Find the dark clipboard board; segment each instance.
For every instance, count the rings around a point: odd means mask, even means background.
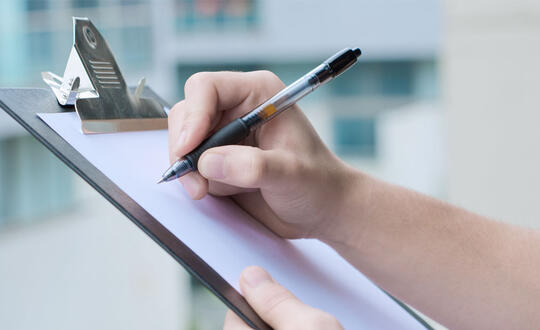
[[[97,169],[67,142],[41,120],[36,114],[43,113],[72,112],[72,108],[61,107],[50,90],[44,89],[19,88],[15,89],[2,88],[0,92],[0,107],[13,118],[34,137],[98,192],[167,252],[193,276],[198,280],[249,325],[257,329],[271,329],[268,325],[258,316],[239,293],[231,286],[212,268],[179,239],[171,233],[158,221],[121,190],[107,177]],[[425,320],[400,301],[391,296],[390,297],[427,329],[433,329]],[[147,97],[157,99],[161,104],[166,105],[164,101],[149,88],[145,88],[143,95]]]

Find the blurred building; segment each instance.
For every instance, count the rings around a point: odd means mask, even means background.
[[[199,71],[227,70],[244,71],[264,69],[273,71],[287,84],[292,82],[343,47],[361,47],[364,53],[357,67],[308,97],[300,103],[323,139],[338,155],[354,165],[382,178],[405,185],[443,198],[442,160],[443,152],[438,94],[437,54],[439,49],[441,13],[439,1],[387,1],[383,4],[375,4],[369,1],[246,1],[179,1],[167,4],[163,1],[156,8],[157,15],[154,52],[156,89],[175,100],[183,98],[183,84],[190,75]],[[408,118],[397,126],[392,124],[394,118]]]
[[[540,136],[540,95],[538,91],[540,84],[540,3],[536,1],[488,1],[479,0],[471,2],[450,2],[446,5],[448,34],[443,60],[443,74],[444,102],[447,109],[449,133],[448,194],[450,201],[474,211],[503,221],[535,228],[540,227],[540,150],[539,146]]]
[[[343,47],[361,47],[364,54],[356,67],[301,102],[302,107],[326,143],[346,161],[379,177],[440,197],[445,197],[443,125],[439,103],[438,54],[441,37],[441,2],[432,0],[391,1],[259,0],[4,0],[0,4],[0,86],[46,87],[40,80],[39,71],[51,71],[62,74],[72,43],[72,16],[88,16],[106,38],[128,83],[133,85],[144,75],[151,87],[171,103],[183,98],[183,84],[190,75],[198,71],[267,69],[276,72],[285,83],[290,83]],[[185,272],[158,247],[5,115],[0,115],[0,328],[119,328],[214,329],[223,318],[224,307],[196,283],[190,281]],[[43,172],[34,173],[28,169],[38,163]]]

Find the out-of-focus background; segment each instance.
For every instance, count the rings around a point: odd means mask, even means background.
[[[46,87],[40,79],[40,71],[63,72],[72,42],[72,16],[88,16],[105,36],[129,85],[134,85],[145,75],[150,86],[172,104],[183,98],[183,84],[190,75],[199,71],[269,69],[289,83],[341,48],[359,46],[364,54],[356,67],[300,103],[326,144],[347,162],[371,174],[504,221],[531,227],[540,226],[540,63],[540,2],[524,0],[390,0],[386,1],[264,0],[4,0],[0,1],[0,87]],[[7,116],[0,111],[0,329],[214,329],[220,327],[226,309],[153,242]],[[29,169],[38,163],[41,170],[36,174]]]

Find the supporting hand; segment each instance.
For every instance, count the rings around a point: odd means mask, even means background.
[[[304,304],[290,292],[274,280],[266,271],[259,267],[252,266],[245,269],[242,274],[240,280],[240,286],[243,294],[247,301],[262,319],[273,328],[279,330],[297,329],[328,330],[334,330],[343,329],[339,322],[332,315]],[[223,329],[230,330],[251,329],[233,312],[228,310]]]

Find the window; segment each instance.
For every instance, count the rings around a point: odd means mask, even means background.
[[[381,91],[383,95],[394,96],[405,96],[412,95],[414,86],[414,71],[413,62],[390,62],[384,64],[381,68],[380,74],[381,80]]]
[[[98,5],[98,0],[72,0],[72,4],[73,8],[90,8],[97,7]]]
[[[142,4],[145,0],[122,0],[120,1],[121,5],[125,6],[136,5]]]
[[[384,97],[402,97],[413,96],[415,85],[415,66],[416,62],[408,61],[400,61],[394,62],[390,61],[388,62],[366,63],[360,62],[356,67],[349,71],[331,84],[330,87],[336,95],[345,96],[357,96],[364,95]]]
[[[232,28],[236,27],[243,28],[250,28],[256,21],[256,0],[175,0],[175,24],[177,30],[218,30],[224,28]]]
[[[36,11],[45,10],[49,8],[49,1],[47,0],[27,0],[26,3],[26,10],[29,11]]]
[[[339,155],[346,156],[376,157],[376,123],[374,118],[342,117],[334,118],[333,127],[333,131],[335,146],[335,150]]]

